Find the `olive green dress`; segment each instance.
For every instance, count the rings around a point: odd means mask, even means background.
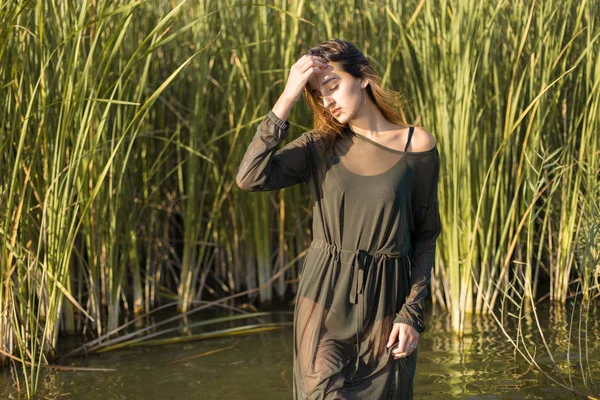
[[[406,323],[422,333],[425,327],[423,311],[436,249],[436,239],[441,231],[437,192],[439,169],[439,157],[437,146],[422,152],[408,152],[412,128],[404,151],[389,148],[353,131],[347,126],[334,142],[331,156],[324,157],[322,137],[314,131],[306,132],[279,149],[281,143],[287,137],[289,124],[270,111],[260,123],[240,165],[236,181],[239,187],[248,191],[268,191],[303,183],[309,186],[313,203],[313,239],[303,263],[294,310],[293,399],[413,399],[412,383],[416,365],[418,348],[407,357],[395,360],[391,352],[399,343],[387,349],[386,344],[394,322]]]

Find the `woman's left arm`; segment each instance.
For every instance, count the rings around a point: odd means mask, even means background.
[[[401,309],[396,315],[394,323],[404,323],[411,326],[420,333],[425,330],[424,317],[424,305],[435,257],[436,247],[436,240],[441,232],[441,224],[438,200],[438,186],[440,163],[437,146],[428,152],[407,154],[407,160],[412,173],[412,189],[411,200],[412,214],[411,247],[411,289]]]

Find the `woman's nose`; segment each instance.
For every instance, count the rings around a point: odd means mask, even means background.
[[[326,108],[330,108],[330,104],[334,103],[333,102],[328,96],[324,96],[323,99],[323,106]]]

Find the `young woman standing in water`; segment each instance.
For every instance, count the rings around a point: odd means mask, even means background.
[[[309,50],[292,67],[284,90],[276,103],[260,123],[240,165],[236,180],[238,186],[245,191],[268,191],[303,183],[309,186],[313,202],[313,239],[303,263],[294,310],[293,399],[412,399],[419,337],[424,330],[424,305],[436,249],[436,239],[441,231],[437,192],[439,169],[439,154],[433,136],[423,128],[409,126],[405,121],[397,93],[380,87],[381,80],[361,51],[349,42],[333,38]],[[287,117],[302,93],[314,115],[314,128],[277,150],[288,133]]]

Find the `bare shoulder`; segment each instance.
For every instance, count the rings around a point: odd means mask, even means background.
[[[414,152],[420,152],[427,151],[435,147],[436,143],[434,136],[424,128],[415,126],[414,130],[408,150]]]

